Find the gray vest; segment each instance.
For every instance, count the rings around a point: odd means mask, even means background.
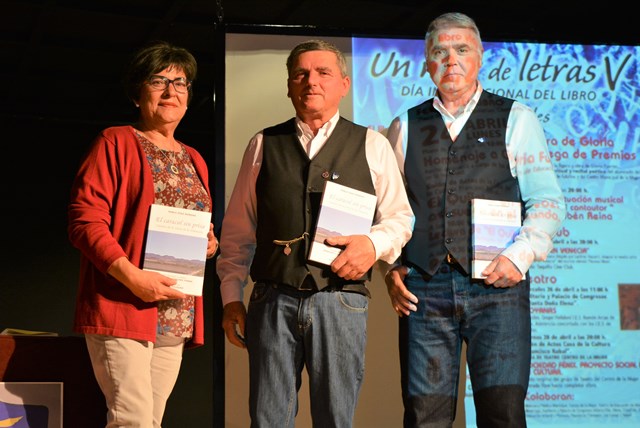
[[[375,194],[365,149],[366,128],[340,118],[333,133],[319,152],[311,161],[297,139],[294,119],[264,130],[263,149],[263,159],[256,185],[257,207],[257,246],[250,271],[253,282],[262,281],[281,283],[299,288],[310,273],[319,289],[330,285],[361,284],[369,278],[369,274],[357,281],[347,281],[336,276],[327,266],[308,263],[307,257],[316,221],[325,180],[331,180],[371,194]],[[291,252],[286,256],[283,246],[274,244],[273,240],[291,240],[301,236],[306,232],[308,237],[290,245]]]
[[[506,150],[505,131],[513,100],[483,91],[477,105],[454,144],[440,114],[433,106],[433,98],[409,110],[408,145],[404,164],[408,195],[415,217],[415,225],[412,237],[403,252],[403,263],[419,268],[423,273],[434,275],[448,252],[455,258],[466,272],[470,272],[471,235],[470,204],[471,198],[481,198],[512,201],[521,201],[517,180],[511,174]]]

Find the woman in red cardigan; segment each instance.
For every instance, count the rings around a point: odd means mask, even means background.
[[[212,200],[208,184],[208,169],[203,158],[197,151],[174,138],[174,132],[185,114],[192,95],[191,84],[198,68],[195,59],[187,50],[157,41],[136,52],[125,76],[126,93],[139,109],[139,121],[132,125],[109,127],[97,136],[80,166],[72,187],[68,215],[68,231],[70,242],[81,251],[80,275],[73,330],[85,335],[95,375],[105,397],[107,406],[107,427],[160,427],[166,402],[175,384],[181,364],[183,348],[203,345],[203,297],[185,295],[172,287],[177,281],[157,272],[142,270],[147,223],[151,204],[156,204],[212,212]],[[213,257],[218,247],[211,223],[208,235],[207,257]]]

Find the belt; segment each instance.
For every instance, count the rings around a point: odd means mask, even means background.
[[[454,270],[456,270],[464,274],[464,270],[458,261],[448,252],[444,259],[439,268],[439,273],[449,273]]]
[[[438,267],[438,268],[434,275],[438,273],[449,273],[455,270],[466,275],[463,268],[457,260],[448,252]],[[430,281],[434,276],[427,273],[420,267],[412,263],[408,263],[408,266],[414,268],[417,273],[420,274],[425,281]]]
[[[309,297],[319,292],[324,292],[341,291],[343,286],[327,286],[321,290],[315,289],[303,289],[294,287],[286,284],[276,283],[268,283],[268,285],[282,293],[290,296],[298,298],[302,298]]]
[[[300,288],[299,288],[286,284],[269,281],[257,281],[257,282],[263,283],[282,293],[293,297],[300,298],[308,297],[318,292],[324,292],[343,291],[343,286],[349,288],[349,285],[337,284],[331,285],[318,289],[312,277],[307,277],[303,282]],[[352,291],[344,289],[344,291]]]
[[[440,264],[436,272],[437,273],[449,273],[456,270],[464,274],[464,271],[458,261],[449,253],[447,254]],[[418,267],[414,266],[417,270],[422,276],[424,280],[428,281],[433,277]]]
[[[304,298],[309,297],[318,292],[318,289],[301,289],[285,284],[278,283],[274,282],[268,282],[267,284],[274,289],[275,289],[282,293],[292,297],[299,298]]]

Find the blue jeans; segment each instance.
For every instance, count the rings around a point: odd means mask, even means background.
[[[306,366],[309,379],[311,417],[314,427],[341,428],[351,427],[356,405],[364,374],[364,366],[368,309],[368,297],[356,293],[335,291],[296,296],[264,283],[255,283],[249,304],[245,331],[250,370],[250,403],[251,428],[293,428],[298,409],[298,393],[302,380],[302,370]]]
[[[406,287],[419,298],[418,310],[407,317],[400,318],[400,332],[399,336],[402,392],[404,408],[404,427],[440,428],[451,427],[456,413],[460,359],[463,340],[467,346],[467,361],[474,399],[478,428],[526,427],[524,403],[529,380],[531,352],[531,333],[529,281],[523,281],[511,288],[494,288],[461,273],[445,263],[431,279],[411,269],[405,280]]]

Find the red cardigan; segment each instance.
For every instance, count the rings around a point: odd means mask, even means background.
[[[118,126],[105,129],[98,135],[80,166],[72,187],[68,212],[68,233],[71,243],[81,251],[78,290],[73,328],[75,332],[82,333],[107,335],[155,342],[157,326],[157,307],[155,302],[145,303],[137,297],[125,286],[106,273],[109,266],[117,259],[124,256],[138,267],[142,266],[146,228],[150,207],[154,200],[154,187],[152,174],[143,150],[131,126]],[[204,344],[203,298],[195,297],[194,334],[186,346],[194,347]],[[194,148],[183,145],[192,159],[196,171],[210,196],[207,166],[203,158]]]

